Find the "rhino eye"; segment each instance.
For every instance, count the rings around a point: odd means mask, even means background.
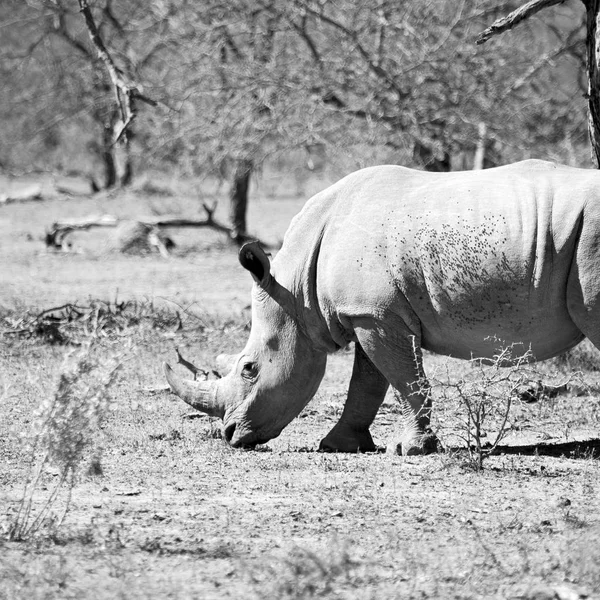
[[[247,379],[251,379],[255,378],[258,373],[258,365],[254,362],[247,362],[243,364],[241,376]]]

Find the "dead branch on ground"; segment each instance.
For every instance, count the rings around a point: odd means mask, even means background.
[[[87,230],[96,227],[115,227],[118,223],[118,219],[111,215],[104,215],[100,216],[96,216],[80,219],[68,219],[61,221],[54,222],[49,229],[46,230],[45,239],[45,243],[48,248],[67,251],[71,248],[67,240],[68,235],[74,231],[80,230]]]
[[[0,319],[0,335],[11,336],[22,339],[40,339],[46,343],[60,345],[80,345],[91,338],[105,338],[129,335],[132,329],[146,326],[155,330],[174,332],[182,329],[183,323],[180,311],[165,310],[156,307],[152,302],[131,300],[106,302],[99,300],[94,300],[87,304],[69,303],[49,308],[38,313],[28,312],[13,317],[7,316]]]
[[[38,185],[33,185],[21,190],[13,192],[9,194],[0,194],[0,205],[5,204],[22,202],[43,200],[42,191],[41,187]]]
[[[84,231],[96,227],[115,227],[126,221],[133,221],[139,223],[148,228],[148,234],[151,238],[150,244],[157,247],[162,256],[168,257],[169,253],[169,247],[163,243],[157,233],[163,228],[210,228],[220,232],[226,234],[231,241],[239,245],[253,238],[247,237],[240,239],[236,238],[232,229],[214,218],[214,213],[216,209],[216,204],[210,206],[204,202],[203,206],[205,213],[205,218],[188,218],[177,216],[147,216],[125,219],[120,219],[113,215],[92,216],[85,218],[65,219],[54,222],[46,232],[45,241],[47,247],[58,250],[69,251],[70,247],[67,239],[68,235],[75,231]]]

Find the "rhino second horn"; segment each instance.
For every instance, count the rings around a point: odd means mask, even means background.
[[[187,403],[194,408],[211,416],[215,416],[222,419],[225,412],[225,406],[218,401],[218,382],[214,381],[204,381],[200,382],[191,380],[186,380],[182,379],[176,374],[168,363],[164,363],[164,370],[167,381],[173,393],[174,393]]]
[[[223,376],[229,373],[232,369],[236,362],[239,355],[235,354],[219,354],[216,359],[216,365],[220,375],[221,374]]]

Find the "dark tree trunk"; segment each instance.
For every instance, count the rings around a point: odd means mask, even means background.
[[[104,188],[107,189],[114,187],[117,181],[117,172],[113,142],[113,128],[109,123],[105,123],[103,130],[101,155],[104,168]]]
[[[487,128],[485,122],[480,122],[478,128],[478,139],[474,155],[474,159],[473,170],[479,170],[484,169],[485,161],[485,154],[487,139]]]
[[[595,157],[598,168],[600,168],[600,35],[598,30],[600,6],[600,0],[584,0],[587,13],[586,26],[587,30],[586,35],[587,57],[588,92],[588,103],[589,109],[588,122],[588,126],[593,156]]]
[[[437,157],[432,149],[418,141],[416,141],[413,150],[413,159],[417,165],[421,165],[424,170],[434,172],[447,172],[451,170],[451,159],[449,153],[444,152],[441,158]]]
[[[248,159],[244,159],[237,162],[235,167],[230,195],[230,215],[233,241],[240,243],[247,239],[247,214],[248,194],[251,176],[253,168],[253,162]]]
[[[123,142],[123,150],[124,158],[123,156],[124,163],[121,170],[121,174],[119,182],[120,186],[123,187],[130,185],[133,179],[133,166],[130,149],[130,138],[129,138]],[[130,137],[131,132],[127,133]]]
[[[131,130],[126,133],[128,137],[115,144],[116,130],[120,125],[120,121],[117,114],[113,113],[106,121],[103,130],[103,134],[101,154],[104,170],[104,188],[108,189],[117,185],[124,187],[130,184],[133,178],[133,166],[130,149],[130,141],[132,134]]]

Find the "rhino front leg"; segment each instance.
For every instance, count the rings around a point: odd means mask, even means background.
[[[387,451],[405,455],[434,453],[438,450],[438,442],[430,427],[431,401],[428,384],[423,369],[420,338],[402,322],[392,322],[393,317],[386,321],[371,321],[363,319],[355,321],[355,332],[364,349],[371,361],[389,382],[395,390],[397,398],[403,407],[402,423],[387,446]]]
[[[320,443],[320,449],[327,451],[350,452],[365,452],[374,451],[375,447],[369,429],[386,394],[389,384],[387,380],[373,364],[361,346],[359,342],[356,342],[354,364],[346,402],[340,420]]]

